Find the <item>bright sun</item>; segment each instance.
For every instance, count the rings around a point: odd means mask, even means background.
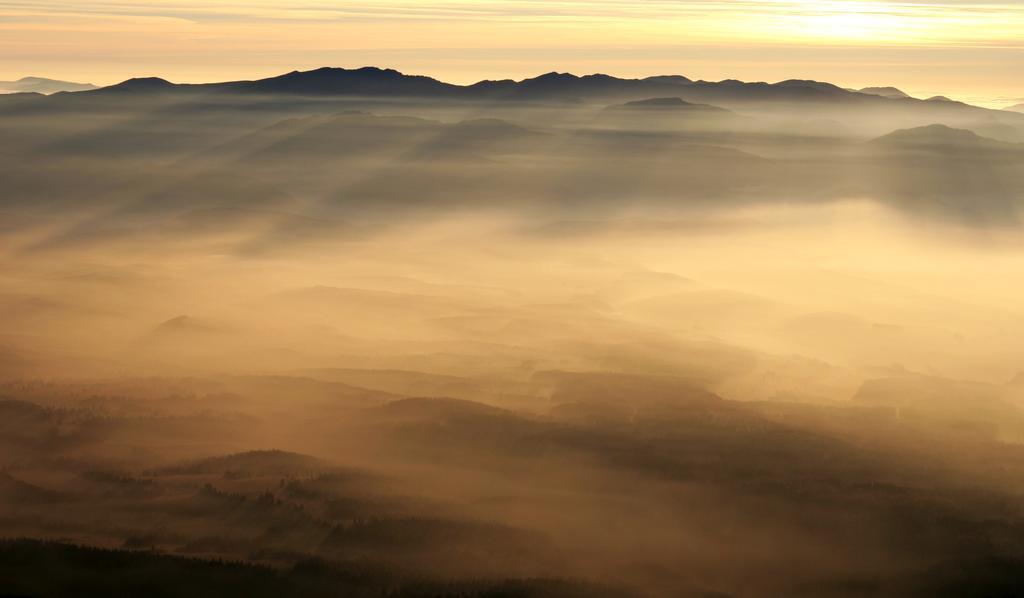
[[[898,6],[891,3],[841,0],[811,2],[803,1],[795,3],[792,11],[785,18],[792,34],[802,37],[808,37],[845,40],[877,40],[896,37],[906,38],[913,36],[917,27],[914,19],[900,10]]]

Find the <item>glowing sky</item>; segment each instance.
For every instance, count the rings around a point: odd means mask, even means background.
[[[483,78],[524,77],[548,71],[603,72],[619,75],[679,74],[708,79],[776,80],[794,77],[823,79],[850,86],[893,84],[919,94],[941,93],[997,105],[1024,98],[1024,0],[642,0],[451,0],[440,2],[385,0],[332,1],[324,0],[0,0],[0,80],[32,74],[107,84],[135,75],[159,75],[178,81],[201,81],[259,77],[318,66],[387,66],[461,83]]]

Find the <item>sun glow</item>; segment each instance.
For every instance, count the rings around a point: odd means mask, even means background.
[[[852,39],[876,39],[899,28],[894,19],[885,15],[881,15],[851,11],[839,11],[830,14],[810,15],[800,19],[806,22],[812,34],[835,38]]]
[[[927,13],[907,10],[907,6],[890,3],[836,0],[823,2],[794,2],[789,10],[777,15],[783,35],[790,37],[845,41],[913,42],[925,38],[930,31],[934,32],[934,23],[928,17]]]

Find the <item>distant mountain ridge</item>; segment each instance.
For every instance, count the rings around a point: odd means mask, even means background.
[[[428,76],[408,75],[393,69],[368,66],[354,69],[327,67],[306,71],[294,71],[278,76],[255,80],[197,84],[177,84],[156,77],[134,78],[108,87],[72,94],[60,94],[55,100],[66,106],[85,98],[146,97],[173,99],[174,95],[250,99],[290,96],[298,98],[376,100],[389,98],[437,101],[515,103],[600,104],[609,105],[663,98],[676,98],[689,104],[715,106],[738,113],[753,109],[797,108],[812,104],[828,107],[838,114],[859,111],[865,121],[881,117],[880,111],[895,110],[906,116],[905,125],[917,125],[935,122],[964,125],[966,120],[985,121],[973,126],[987,126],[986,132],[1014,141],[1023,140],[1024,115],[1006,110],[993,110],[938,98],[926,100],[899,96],[902,92],[893,88],[867,88],[861,91],[844,89],[831,83],[801,79],[791,79],[774,83],[741,81],[733,79],[718,81],[693,80],[681,75],[663,75],[632,79],[603,74],[579,75],[561,72],[550,72],[536,77],[519,80],[486,80],[467,85],[447,83]],[[19,110],[28,104],[45,110],[49,104],[39,99],[19,101]]]
[[[690,79],[680,75],[665,75],[634,79],[616,77],[604,74],[576,75],[569,73],[552,72],[518,81],[508,80],[485,80],[469,85],[456,85],[425,76],[404,74],[396,70],[371,67],[352,69],[325,67],[307,71],[295,71],[282,75],[259,80],[201,84],[176,84],[157,78],[132,79],[90,92],[102,94],[132,92],[192,92],[258,94],[291,94],[309,96],[383,96],[480,100],[544,100],[567,101],[633,99],[685,96],[686,102],[743,101],[777,101],[784,102],[826,100],[852,102],[869,102],[889,99],[878,95],[847,90],[826,82],[796,79],[776,83],[746,82],[731,79],[715,82]]]
[[[0,81],[0,93],[29,93],[50,94],[60,92],[72,92],[92,90],[97,89],[97,86],[87,83],[79,83],[63,81],[39,77],[25,77],[15,81]]]
[[[598,119],[627,118],[625,125],[654,131],[659,125],[653,115],[671,116],[680,127],[756,126],[753,119],[762,119],[762,124],[787,118],[800,122],[803,113],[814,110],[822,125],[809,125],[821,134],[836,134],[836,127],[826,123],[843,122],[864,133],[866,138],[886,132],[877,124],[885,122],[904,129],[940,122],[1010,142],[1024,142],[1024,113],[984,108],[941,98],[921,99],[897,96],[896,88],[864,88],[875,93],[844,89],[831,83],[795,78],[775,83],[747,82],[731,79],[716,82],[692,79],[678,74],[631,79],[602,74],[582,75],[554,71],[522,80],[486,80],[467,85],[452,84],[426,76],[404,74],[396,70],[374,67],[351,69],[327,67],[306,71],[297,71],[258,80],[194,84],[178,84],[156,77],[133,78],[104,88],[47,97],[29,95],[0,97],[0,109],[9,114],[73,112],[82,108],[130,112],[145,106],[180,104],[177,110],[198,111],[257,105],[300,115],[314,113],[335,101],[346,104],[343,108],[372,112],[379,101],[419,101],[478,107],[534,103],[607,108]]]

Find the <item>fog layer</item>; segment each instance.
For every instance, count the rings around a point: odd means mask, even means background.
[[[822,103],[727,101],[724,107],[675,98],[616,97],[609,102],[433,100],[99,92],[0,106],[0,189],[0,535],[155,553],[151,564],[175,579],[216,581],[238,593],[262,575],[296,595],[469,595],[816,596],[1003,595],[1019,589],[1024,413],[1021,202],[1024,198],[1024,127],[986,111],[887,104],[847,110]],[[0,591],[65,594],[82,575],[74,552],[50,579],[0,569]],[[270,568],[180,573],[174,556],[239,561]],[[1,549],[37,564],[63,544],[6,544]]]

